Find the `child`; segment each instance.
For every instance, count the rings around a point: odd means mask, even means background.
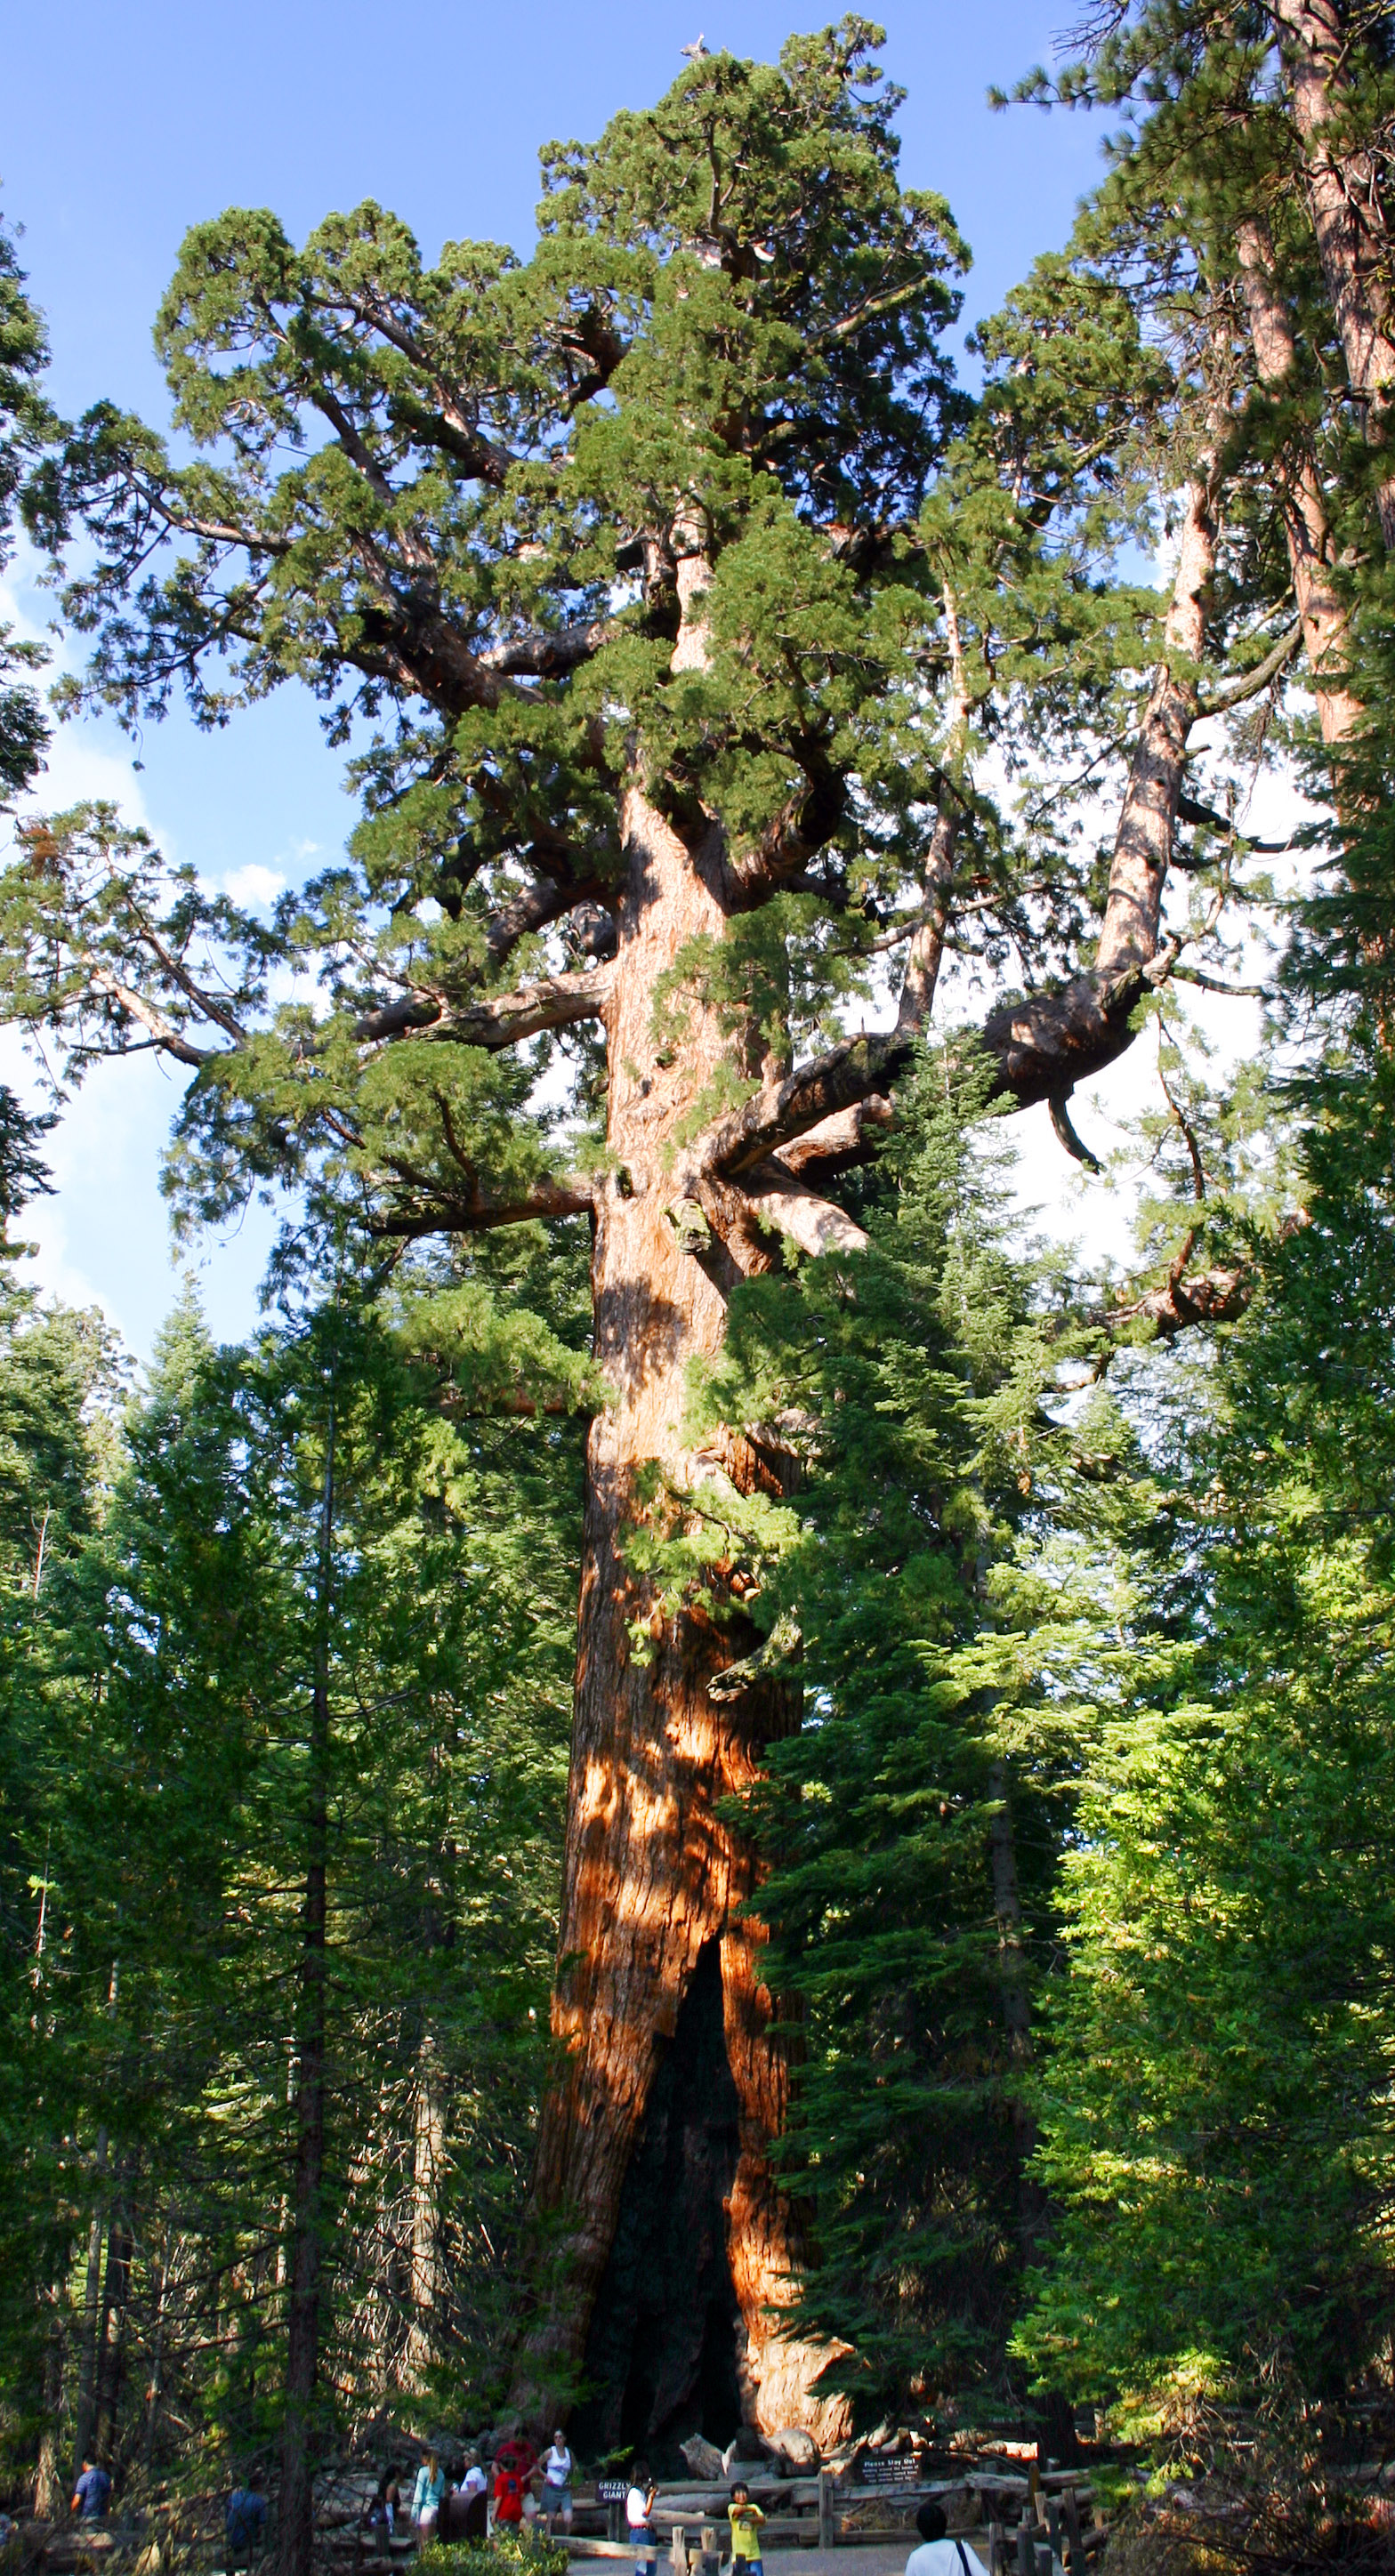
[[[496,2460],[493,2492],[495,2525],[507,2528],[521,2526],[524,2507],[524,2479],[511,2453],[506,2457],[502,2449]]]
[[[760,2535],[765,2518],[761,2510],[749,2501],[749,2487],[739,2479],[732,2487],[729,2511],[733,2576],[764,2576]]]

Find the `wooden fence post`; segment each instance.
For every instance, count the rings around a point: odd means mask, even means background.
[[[1068,2545],[1071,2576],[1084,2576],[1084,2555],[1078,2498],[1074,2486],[1065,2489],[1063,2508]]]
[[[1018,2525],[1016,2543],[1018,2576],[1036,2576],[1034,2533],[1034,2525],[1025,2511]]]
[[[681,2523],[675,2522],[671,2540],[671,2563],[674,2576],[687,2576],[687,2554],[685,2529]]]
[[[820,2549],[831,2549],[835,2544],[833,2493],[833,2477],[827,2469],[820,2469],[818,2479],[818,2545]]]

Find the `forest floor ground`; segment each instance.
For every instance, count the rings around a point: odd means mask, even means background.
[[[844,2545],[828,2550],[799,2547],[765,2550],[763,2561],[767,2576],[901,2576],[910,2550],[918,2544],[913,2534],[903,2539],[877,2542],[864,2546]],[[596,2561],[575,2559],[571,2562],[572,2576],[597,2576]],[[619,2569],[624,2562],[614,2562]]]

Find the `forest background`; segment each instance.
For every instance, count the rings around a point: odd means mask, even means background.
[[[315,2463],[353,2427],[396,2410],[483,2421],[512,2393],[576,2405],[596,2445],[742,2411],[760,2299],[738,2315],[715,2267],[680,2403],[663,2410],[612,2262],[644,2157],[620,2127],[605,2240],[582,2297],[567,2075],[547,2044],[565,1839],[558,2034],[588,2064],[575,1963],[613,2001],[622,1973],[568,1937],[612,1864],[565,1794],[578,1563],[631,1615],[587,1632],[578,1724],[598,1671],[669,1711],[749,1709],[708,1791],[731,1903],[695,1916],[671,2062],[702,2057],[705,1984],[747,1995],[755,1917],[791,2036],[778,2085],[733,2050],[730,2129],[797,2261],[795,2330],[826,2363],[816,2402],[946,2419],[1090,2400],[1174,2432],[1210,2407],[1371,2407],[1389,2382],[1388,130],[1385,12],[1106,10],[1056,60],[1067,97],[1101,93],[1136,122],[1063,255],[1024,282],[979,335],[964,399],[947,369],[962,250],[946,208],[893,192],[890,118],[860,27],[784,57],[780,92],[801,142],[827,156],[817,253],[781,264],[791,212],[749,75],[697,62],[664,112],[553,166],[551,232],[581,262],[567,320],[511,388],[522,408],[603,396],[577,517],[571,454],[504,467],[471,413],[451,454],[515,519],[456,517],[435,467],[370,544],[351,485],[299,562],[296,612],[224,587],[225,556],[282,546],[299,467],[274,488],[249,419],[287,424],[289,346],[315,383],[318,274],[231,218],[186,246],[162,349],[187,425],[232,446],[216,486],[110,412],[69,431],[41,408],[42,350],[13,272],[7,281],[14,478],[35,540],[66,556],[71,627],[97,637],[91,688],[142,727],[186,679],[197,716],[211,645],[233,632],[254,679],[349,673],[431,713],[376,748],[347,730],[367,807],[347,876],[279,908],[171,876],[124,816],[81,806],[38,822],[31,800],[4,883],[6,1010],[75,1085],[94,1059],[148,1046],[196,1072],[170,1187],[186,1222],[226,1221],[251,1180],[284,1192],[262,1323],[223,1346],[186,1295],[145,1384],[89,1311],[39,1303],[7,1260],[3,2386],[14,2471],[52,2502],[69,2453],[97,2443],[131,2479],[201,2474],[274,2441],[286,2571],[304,2568]],[[1048,1104],[1060,1149],[1082,1159],[1072,1082],[1146,1048],[1157,1092],[1139,1122],[1146,1174],[1132,1281],[1022,1239],[998,1111]],[[610,1461],[605,1248],[655,1211],[660,1259],[720,1285],[725,1335],[693,1329],[668,1448]],[[616,857],[591,774],[635,771],[620,842],[662,880],[721,814],[733,943],[685,914],[632,1042],[606,1066],[579,1038],[547,1054],[619,992],[627,954]],[[333,547],[421,542],[504,638],[461,659],[344,605]],[[740,222],[660,213],[705,99],[744,134],[755,194]],[[691,1047],[706,1074],[649,1177],[615,1121]],[[377,217],[319,242],[433,317],[438,290]],[[1263,977],[1261,1033],[1240,1065],[1212,1063],[1182,1004]],[[745,481],[724,367],[779,379],[769,485]],[[4,1107],[8,1222],[43,1190],[48,1131],[12,1094]],[[430,449],[434,416],[378,355],[363,414]],[[1250,821],[1254,781],[1272,769],[1313,819],[1267,848]],[[6,753],[17,791],[37,750],[32,664],[11,672]],[[173,591],[141,589],[152,528],[183,528],[196,552]],[[540,757],[596,864],[547,839],[530,767]],[[943,958],[975,1011],[977,1050],[929,1018]],[[632,478],[676,473],[677,515],[646,531]],[[529,1100],[544,1063],[569,1069],[571,1126]],[[568,900],[529,911],[519,831]],[[551,293],[545,257],[525,288],[467,264],[468,294]],[[231,395],[209,353],[257,351]],[[339,451],[366,473],[364,438],[337,421]]]

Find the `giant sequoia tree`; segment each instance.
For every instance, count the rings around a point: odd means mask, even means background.
[[[543,2406],[576,2383],[656,2077],[725,2053],[738,2106],[728,2167],[689,2175],[695,2247],[717,2186],[743,2405],[766,2426],[817,2416],[818,2351],[775,2331],[800,2247],[768,2150],[783,2115],[790,2057],[771,2043],[752,1855],[728,1807],[800,1712],[797,1672],[761,1655],[723,1497],[787,1489],[799,1470],[797,1419],[690,1429],[691,1374],[717,1351],[735,1282],[865,1242],[839,1187],[890,1124],[948,953],[1025,984],[983,1022],[990,1084],[1019,1104],[1045,1099],[1070,1145],[1069,1090],[1128,1046],[1140,1001],[1215,920],[1236,856],[1170,930],[1162,906],[1178,822],[1215,824],[1183,791],[1196,716],[1264,689],[1290,656],[1289,567],[1247,541],[1234,334],[1201,255],[1171,248],[1145,293],[1137,232],[1044,263],[983,336],[983,398],[957,394],[942,346],[966,255],[940,199],[903,190],[875,30],[851,19],[762,67],[721,55],[694,63],[654,112],[618,116],[597,145],[551,148],[535,254],[456,243],[429,269],[402,224],[368,204],[294,248],[272,214],[235,211],[191,233],[157,330],[188,452],[99,407],[33,494],[33,520],[59,543],[80,519],[98,550],[67,604],[97,639],[87,689],[136,722],[184,690],[205,722],[293,677],[324,701],[331,737],[353,743],[365,810],[349,864],[287,901],[269,929],[204,896],[101,812],[34,829],[5,881],[8,1011],[60,1035],[70,1062],[151,1045],[190,1069],[175,1166],[186,1205],[209,1215],[273,1177],[353,1200],[379,1237],[413,1240],[520,1224],[590,1227],[595,1325],[571,1787],[554,2016],[560,2072],[544,2112],[534,2189],[540,2235],[558,2257],[518,2384]],[[576,1394],[572,1363],[547,1332],[491,1323],[482,1292],[461,1308],[479,1397],[527,1409]],[[1035,797],[1020,828],[988,799],[981,753],[993,747],[1118,783],[1117,829],[1098,854],[1070,834],[1068,800]],[[1171,600],[1113,580],[1113,556],[1159,489],[1183,496]],[[702,2371],[689,2319],[658,2371],[672,2395]]]

